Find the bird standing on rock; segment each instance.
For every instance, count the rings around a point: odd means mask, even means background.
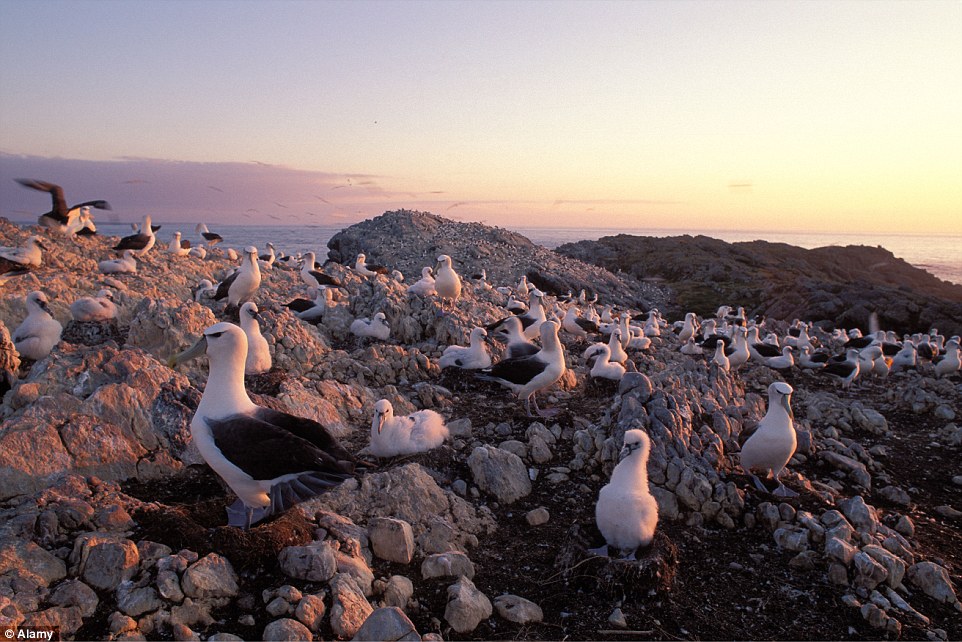
[[[457,301],[460,296],[462,288],[461,280],[459,276],[452,266],[452,259],[447,255],[441,255],[437,257],[437,265],[435,281],[435,288],[439,297],[443,301],[450,301],[452,305]]]
[[[257,247],[247,246],[240,268],[222,281],[219,285],[213,299],[220,300],[227,298],[229,306],[237,307],[242,303],[250,299],[259,287],[261,282],[261,276],[257,259]]]
[[[756,487],[765,492],[769,491],[751,471],[766,471],[780,484],[774,492],[776,496],[788,497],[797,496],[796,492],[784,486],[778,477],[795,452],[797,445],[797,439],[793,423],[793,412],[790,405],[793,388],[785,382],[774,382],[769,387],[769,401],[767,413],[759,424],[757,429],[741,447],[741,467],[751,475]]]
[[[649,489],[647,467],[650,451],[650,439],[644,431],[637,429],[625,431],[621,460],[615,468],[609,483],[600,490],[595,510],[597,526],[607,543],[600,549],[593,549],[588,552],[605,555],[609,546],[620,551],[629,559],[635,559],[635,553],[639,547],[648,546],[653,539],[658,520],[658,504]]]
[[[267,340],[261,333],[258,314],[258,308],[254,302],[248,301],[241,306],[239,317],[240,324],[248,340],[248,352],[245,364],[245,374],[259,374],[270,371],[272,364],[272,360]]]
[[[194,443],[207,463],[233,490],[239,499],[227,509],[229,525],[249,529],[252,524],[339,485],[364,467],[360,462],[343,448],[326,427],[314,421],[255,405],[244,388],[244,374],[248,340],[243,330],[234,324],[222,322],[206,328],[203,336],[193,347],[170,359],[169,365],[173,366],[204,354],[208,355],[210,372],[204,392],[190,425]]]
[[[142,256],[146,255],[156,242],[156,237],[153,229],[151,225],[151,216],[145,215],[143,224],[138,233],[123,237],[113,249],[116,250],[131,250],[138,256]]]

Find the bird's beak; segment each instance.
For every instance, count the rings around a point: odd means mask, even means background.
[[[385,419],[385,415],[382,413],[378,413],[377,417],[378,421],[378,434],[382,434],[381,433]]]
[[[182,363],[189,361],[206,353],[207,347],[207,341],[206,336],[202,336],[195,344],[186,350],[176,355],[171,356],[168,360],[168,365],[171,369]]]
[[[791,407],[790,401],[791,395],[783,395],[780,400],[780,402],[783,406],[790,419],[794,420],[794,416],[793,411]]]

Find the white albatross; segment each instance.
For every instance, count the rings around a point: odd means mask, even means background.
[[[356,459],[340,445],[328,429],[314,421],[255,405],[246,392],[243,379],[247,352],[247,339],[242,329],[231,323],[221,322],[206,328],[203,336],[194,346],[169,360],[171,366],[207,353],[210,372],[204,392],[191,423],[192,438],[204,459],[237,495],[238,501],[228,509],[229,525],[250,528],[251,524],[337,486],[350,477],[361,467]]]
[[[446,347],[438,363],[441,368],[454,367],[465,369],[481,369],[490,367],[492,362],[491,357],[484,345],[484,341],[487,336],[487,331],[482,327],[476,327],[471,330],[470,343],[468,347],[453,345]]]
[[[117,308],[113,300],[113,295],[111,291],[106,289],[102,289],[98,293],[96,297],[83,297],[76,300],[71,304],[70,309],[71,314],[74,320],[81,322],[101,322],[110,320],[116,318],[117,314]]]
[[[742,446],[740,463],[743,469],[751,475],[756,487],[765,492],[770,492],[751,471],[765,471],[779,483],[774,495],[788,497],[797,496],[796,492],[784,486],[778,477],[795,452],[797,445],[797,440],[793,422],[793,412],[790,405],[793,388],[785,382],[774,382],[769,387],[769,402],[767,412],[759,424],[756,430]]]
[[[40,267],[42,263],[42,250],[46,248],[39,236],[31,235],[21,247],[0,247],[0,274],[15,273],[26,271]]]
[[[41,291],[34,291],[29,293],[25,299],[25,304],[28,313],[24,320],[14,331],[12,335],[12,340],[18,353],[24,358],[34,360],[39,360],[48,356],[55,345],[59,342],[63,328],[61,324],[53,317],[49,309],[47,297]]]
[[[443,301],[449,301],[454,305],[460,296],[462,288],[461,280],[457,272],[453,269],[451,257],[447,255],[441,255],[437,257],[437,263],[435,273],[435,288],[439,298]]]
[[[220,300],[227,298],[228,306],[238,306],[251,298],[260,285],[261,281],[261,276],[257,260],[257,249],[252,246],[245,247],[245,253],[240,268],[222,281],[218,286],[213,299]]]
[[[629,559],[635,559],[635,553],[639,547],[648,546],[653,540],[658,520],[658,504],[649,489],[647,467],[650,451],[650,439],[643,430],[633,429],[625,432],[620,461],[612,472],[611,481],[600,490],[595,510],[596,523],[607,544],[600,549],[593,549],[588,552],[606,555],[608,546],[620,551]]]
[[[408,287],[406,292],[422,297],[428,297],[436,294],[436,281],[433,275],[432,267],[422,267],[421,277],[418,281]]]
[[[396,417],[392,405],[386,398],[375,403],[375,413],[371,428],[371,442],[366,452],[380,458],[426,452],[441,445],[449,436],[449,431],[441,415],[432,410],[421,410],[406,416]]]
[[[390,327],[386,321],[386,314],[379,312],[372,318],[355,319],[350,326],[350,332],[359,337],[365,337],[377,339],[383,341],[387,340],[390,335]]]
[[[524,399],[527,415],[532,417],[531,406],[542,417],[552,416],[557,411],[543,411],[539,409],[535,397],[537,392],[545,389],[560,380],[566,370],[564,351],[558,337],[558,324],[552,321],[544,321],[540,327],[542,349],[538,352],[529,356],[503,360],[489,369],[482,370],[481,379],[495,381],[515,392],[519,399]]]
[[[101,273],[108,274],[133,273],[137,273],[137,262],[134,255],[134,251],[129,249],[124,251],[122,258],[103,260],[98,263],[98,268]]]
[[[248,351],[245,363],[245,374],[260,374],[270,371],[272,364],[272,360],[268,343],[265,337],[261,333],[257,306],[254,302],[248,301],[241,306],[239,317],[240,325],[248,339]]]

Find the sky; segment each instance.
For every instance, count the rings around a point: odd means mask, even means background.
[[[907,233],[958,230],[962,210],[962,2],[915,2],[561,1],[268,1],[0,0],[0,216],[27,221],[49,209],[49,196],[16,185],[14,177],[36,178],[61,184],[70,203],[103,197],[111,202],[113,220],[134,221],[149,212],[157,220],[221,223],[345,225],[401,207],[504,226],[718,229]]]

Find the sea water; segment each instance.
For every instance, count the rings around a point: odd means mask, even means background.
[[[604,236],[620,234],[661,237],[685,235],[705,235],[728,242],[763,240],[807,248],[854,245],[882,246],[896,256],[947,281],[962,285],[962,235],[922,235],[771,232],[732,230],[696,230],[581,228],[507,227],[552,250],[565,243],[583,240],[596,240]],[[327,244],[331,237],[341,230],[342,226],[259,226],[226,225],[211,227],[224,238],[223,246],[239,249],[249,245],[255,246],[262,252],[266,250],[266,243],[271,240],[279,253],[297,254],[313,250],[322,262],[327,255]],[[204,241],[193,231],[194,225],[186,223],[168,223],[157,233],[159,245],[166,246],[175,231],[182,231],[184,239],[198,245]],[[124,236],[132,233],[129,224],[98,223],[98,232],[104,235]]]

